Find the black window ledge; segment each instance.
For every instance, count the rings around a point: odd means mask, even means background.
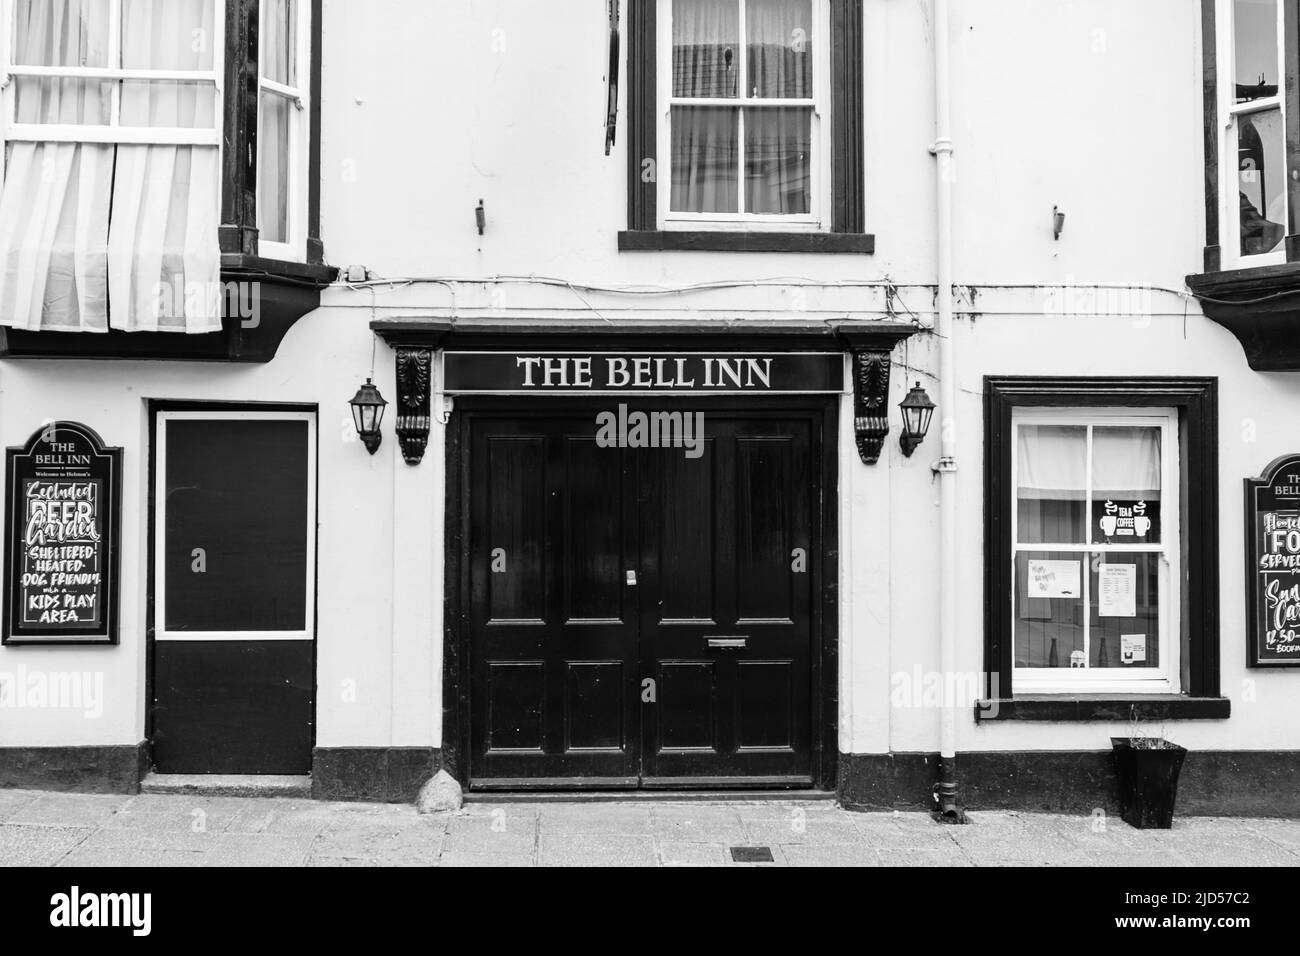
[[[1185,280],[1207,317],[1233,334],[1241,344],[1250,367],[1257,371],[1300,371],[1300,261],[1268,266],[1190,275]]]
[[[319,308],[322,290],[337,279],[337,269],[319,264],[288,262],[240,254],[224,254],[221,263],[221,280],[227,284],[222,330],[203,334],[162,333],[110,331],[102,334],[52,331],[35,332],[0,328],[0,359],[56,359],[79,360],[110,359],[263,364],[273,361],[286,335],[303,317]]]
[[[1005,720],[1050,721],[1095,721],[1227,719],[1230,715],[1230,700],[1222,697],[1190,697],[1179,695],[1042,695],[977,701],[975,707],[976,721]]]
[[[859,254],[873,254],[875,250],[874,234],[848,233],[682,230],[641,230],[619,232],[619,251],[690,251]]]

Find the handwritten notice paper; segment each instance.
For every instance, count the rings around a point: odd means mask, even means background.
[[[1137,566],[1132,564],[1109,564],[1098,567],[1098,616],[1103,617],[1136,617],[1136,588]]]
[[[1028,598],[1036,599],[1078,598],[1081,593],[1081,564],[1077,561],[1043,560],[1029,560],[1028,565]]]
[[[4,589],[4,639],[6,643],[116,643],[116,603],[119,506],[120,449],[105,449],[96,434],[85,426],[59,422],[42,429],[21,449],[10,449],[7,457],[6,544],[8,558]]]
[[[1277,667],[1300,666],[1300,455],[1290,455],[1273,461],[1259,479],[1246,479],[1246,523],[1247,597],[1249,607],[1248,662],[1250,667]]]

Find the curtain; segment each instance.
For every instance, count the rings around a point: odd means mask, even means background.
[[[812,21],[810,0],[746,0],[748,73],[746,88],[749,96],[759,98],[810,98],[813,94],[812,65]]]
[[[736,213],[738,209],[738,111],[729,108],[680,106],[672,108],[672,127],[671,148],[672,172],[671,209],[675,211]]]
[[[672,211],[738,213],[739,111],[730,108],[674,106],[671,117],[671,144],[672,182],[670,205]],[[677,97],[735,98],[739,91],[739,0],[674,0],[672,24],[673,46],[673,95]]]
[[[85,144],[15,142],[6,150],[6,184],[0,198],[0,322],[20,329],[107,330],[107,272],[106,247],[112,175],[113,147]],[[13,60],[16,65],[107,65],[108,5],[93,0],[60,3],[20,2],[15,5]],[[110,97],[104,83],[79,79],[19,77],[15,81],[15,114],[17,122],[36,124],[106,124]]]
[[[810,211],[811,177],[811,112],[804,108],[754,108],[745,113],[746,211],[757,214],[805,214]]]
[[[737,0],[674,0],[672,15],[673,71],[673,97],[737,97],[739,89],[739,17]]]
[[[1093,498],[1108,498],[1155,501],[1159,499],[1161,484],[1161,431],[1155,428],[1096,427],[1093,431]]]
[[[219,171],[217,147],[74,144],[16,142],[8,150],[0,212],[0,323],[22,329],[103,332],[107,330],[205,332],[221,329],[220,256],[217,243]],[[212,84],[136,81],[119,83],[56,78],[17,83],[16,102],[19,123],[108,124],[114,85],[119,88],[121,124],[140,127],[213,128],[216,122]],[[122,0],[122,66],[134,69],[211,69],[216,54],[211,45],[215,0]],[[109,5],[99,0],[17,0],[14,27],[14,62],[26,65],[115,65],[107,63]]]
[[[215,147],[147,145],[118,146],[110,239],[110,318],[114,327],[129,331],[178,331],[198,333],[220,330],[220,258],[218,246],[218,151]],[[129,68],[189,70],[211,69],[214,55],[211,43],[196,42],[214,21],[214,0],[123,0],[123,65]],[[123,83],[121,109],[124,124],[154,127],[211,128],[215,122],[215,99],[206,83]]]

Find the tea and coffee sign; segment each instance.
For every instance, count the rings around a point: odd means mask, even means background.
[[[1249,634],[1248,663],[1250,667],[1277,667],[1300,666],[1300,454],[1274,460],[1260,479],[1247,479],[1245,484],[1246,512],[1247,597],[1249,610]]]
[[[59,422],[48,425],[33,436],[24,447],[7,450],[5,493],[5,530],[6,568],[3,590],[3,642],[7,644],[116,644],[118,639],[117,604],[119,546],[121,449],[105,447],[97,434],[85,425]]]

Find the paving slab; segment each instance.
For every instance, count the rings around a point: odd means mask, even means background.
[[[722,866],[730,861],[729,851],[727,847],[721,844],[701,843],[685,843],[656,841],[658,849],[660,864],[667,866]]]
[[[60,826],[98,826],[128,806],[135,798],[131,796],[45,793],[18,808],[6,822],[17,824],[46,824]]]
[[[654,838],[647,836],[573,834],[544,834],[539,837],[538,852],[538,864],[542,866],[654,866],[658,864]]]
[[[5,824],[0,826],[0,867],[52,866],[93,832],[89,827],[19,826]]]
[[[571,804],[566,805],[543,806],[538,814],[539,832],[545,834],[569,833],[578,834],[649,835],[656,831],[650,808],[641,806],[626,806],[615,804]]]

